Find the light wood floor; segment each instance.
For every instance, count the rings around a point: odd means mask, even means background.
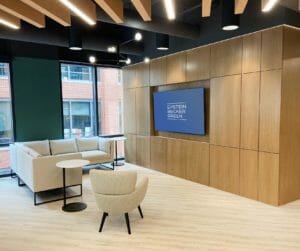
[[[127,164],[124,168],[136,169],[142,175],[146,175],[150,177],[149,189],[142,207],[145,215],[144,220],[140,218],[137,210],[130,213],[131,225],[133,234],[129,236],[126,231],[126,226],[123,217],[109,218],[104,227],[103,233],[98,233],[100,213],[97,209],[93,196],[88,175],[83,176],[83,195],[82,200],[88,204],[88,208],[82,212],[72,213],[66,213],[61,210],[62,201],[39,206],[33,206],[32,193],[25,187],[18,187],[16,179],[6,178],[0,180],[0,251],[34,251],[55,250],[59,251],[72,250],[127,250],[131,251],[140,250],[166,250],[170,251],[179,250],[276,250],[284,251],[291,250],[300,250],[300,201],[277,208],[208,187],[146,169]]]

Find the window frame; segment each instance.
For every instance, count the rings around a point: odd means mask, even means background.
[[[95,136],[103,137],[108,138],[120,136],[124,136],[124,134],[122,133],[113,134],[105,135],[100,135],[99,132],[99,114],[97,102],[98,102],[98,91],[97,84],[98,80],[97,67],[106,68],[114,68],[120,70],[118,71],[122,71],[122,67],[107,66],[109,65],[93,64],[86,63],[67,61],[63,61],[63,60],[59,62],[60,81],[61,101],[61,113],[62,133],[62,138],[64,138],[64,125],[63,104],[63,95],[62,90],[63,84],[62,73],[61,68],[62,64],[79,65],[92,67],[93,69],[94,76],[93,87],[93,95],[94,93],[93,101],[90,103],[93,103],[94,107],[94,112],[93,117],[94,115],[94,120]],[[121,78],[121,82],[117,84],[122,84],[122,77]],[[101,75],[100,78],[101,80]],[[80,82],[82,81],[77,81]],[[122,72],[121,75],[122,76]]]
[[[7,63],[9,68],[9,71],[7,77],[3,78],[0,78],[1,79],[7,79],[9,80],[10,88],[9,93],[10,91],[10,99],[11,104],[10,106],[11,112],[12,134],[12,140],[8,143],[0,143],[0,148],[4,147],[8,147],[10,144],[15,142],[16,137],[15,120],[15,109],[14,100],[14,96],[13,87],[14,89],[13,80],[12,69],[12,65],[11,61],[7,60],[0,60],[0,63]],[[1,174],[0,176],[1,178]]]

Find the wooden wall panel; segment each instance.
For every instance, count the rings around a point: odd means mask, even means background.
[[[186,157],[186,141],[182,140],[172,139],[168,139],[167,142],[167,173],[178,177],[185,178],[186,178],[186,162],[187,164]]]
[[[260,115],[259,138],[259,150],[267,152],[279,153],[279,142],[280,118],[281,96],[281,70],[270,71],[262,72],[261,79],[260,102]]]
[[[145,87],[141,88],[136,88],[136,130],[137,134],[142,135],[150,135],[150,91],[149,87]]]
[[[227,76],[228,75],[241,74],[242,70],[242,38],[235,38],[215,44],[211,46],[211,77]]]
[[[150,157],[151,162],[150,167],[153,169],[166,173],[167,171],[167,138],[151,136],[151,144],[150,153],[151,159]]]
[[[136,164],[145,167],[150,167],[150,137],[137,135],[136,138]]]
[[[282,77],[282,98],[281,117],[280,140],[280,188],[279,203],[283,204],[300,198],[300,118],[299,114],[300,102],[300,86],[299,82],[300,78],[300,33],[298,29],[294,29],[289,27],[284,27],[284,39],[285,43],[284,48],[284,57]]]
[[[266,204],[278,205],[279,195],[279,159],[279,154],[260,152],[259,155],[259,159],[258,182],[258,199],[263,202],[268,203]]]
[[[180,83],[185,82],[186,80],[186,52],[180,52],[182,53],[177,53],[166,57],[167,59],[167,73],[166,71],[167,77],[167,84]]]
[[[135,66],[136,72],[136,86],[138,87],[149,86],[150,84],[150,64],[140,63]]]
[[[153,86],[163,85],[166,84],[166,57],[164,57],[160,58],[151,60],[150,65],[150,85]]]
[[[247,150],[242,150],[241,148],[240,153],[240,195],[246,197],[257,200],[258,194],[258,153],[257,151]]]
[[[132,134],[125,134],[126,139],[125,142],[125,156],[126,162],[134,164],[136,163],[136,135]]]
[[[211,118],[210,123],[210,144],[234,147],[239,147],[240,143],[240,109],[241,87],[241,75],[234,75],[220,78],[215,78],[211,80],[211,86],[210,90],[211,94],[210,115]]]
[[[136,82],[136,70],[134,66],[128,66],[123,69],[123,85],[125,89],[128,88],[135,88]]]
[[[187,55],[186,74],[186,81],[206,80],[210,78],[210,46],[204,46],[206,47],[202,47],[187,51]]]
[[[261,65],[261,32],[257,32],[243,37],[243,47],[242,68],[242,72],[244,73],[255,72],[260,71]]]
[[[267,30],[266,30],[262,32],[262,49],[261,70],[263,71],[275,69],[278,69],[282,67],[282,63],[283,43],[283,29],[282,27],[279,27]]]
[[[247,149],[258,150],[258,146],[259,122],[259,113],[260,81],[260,71],[255,73],[242,74],[242,82],[241,105],[241,148]]]
[[[125,113],[124,120],[124,132],[127,133],[136,134],[136,90],[134,89],[124,89],[124,115]]]
[[[186,146],[185,153],[187,154],[186,158],[185,158],[187,162],[185,163],[186,167],[186,178],[192,181],[200,183],[205,185],[209,185],[209,144],[207,143],[198,142],[194,141],[186,141]]]
[[[223,147],[212,145],[210,145],[210,186],[229,192],[239,194],[239,151],[241,150],[235,148]]]

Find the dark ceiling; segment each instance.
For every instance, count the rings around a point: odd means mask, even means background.
[[[47,25],[45,29],[38,29],[22,21],[22,28],[16,32],[0,26],[0,57],[9,58],[16,56],[22,56],[52,58],[69,61],[88,62],[88,55],[96,55],[98,64],[112,65],[116,65],[117,60],[117,56],[106,52],[108,46],[119,44],[129,39],[133,38],[135,32],[138,30],[142,32],[144,36],[143,41],[139,43],[133,41],[120,48],[123,54],[132,58],[134,62],[141,61],[146,56],[153,58],[217,41],[278,25],[285,24],[300,26],[300,14],[293,10],[295,6],[291,0],[287,2],[286,6],[278,5],[269,13],[262,13],[260,5],[262,0],[250,0],[243,15],[241,15],[240,27],[237,31],[226,32],[221,29],[221,0],[214,0],[212,6],[212,15],[208,18],[201,18],[201,0],[175,0],[176,4],[176,21],[171,21],[167,20],[162,0],[152,0],[152,22],[144,22],[138,14],[132,4],[130,0],[124,0],[125,11],[124,9],[125,22],[120,25],[115,24],[108,15],[99,8],[97,10],[97,16],[98,22],[95,27],[89,27],[74,17],[72,19],[72,24],[78,23],[82,29],[83,51],[77,52],[68,50],[68,37],[69,29],[62,26],[47,18]],[[166,52],[157,51],[155,47],[155,33],[164,33],[170,35],[170,50]]]

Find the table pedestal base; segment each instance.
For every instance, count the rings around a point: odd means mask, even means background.
[[[73,203],[69,203],[62,207],[62,210],[68,212],[75,212],[83,210],[87,208],[87,205],[85,203],[79,202],[75,202]]]

